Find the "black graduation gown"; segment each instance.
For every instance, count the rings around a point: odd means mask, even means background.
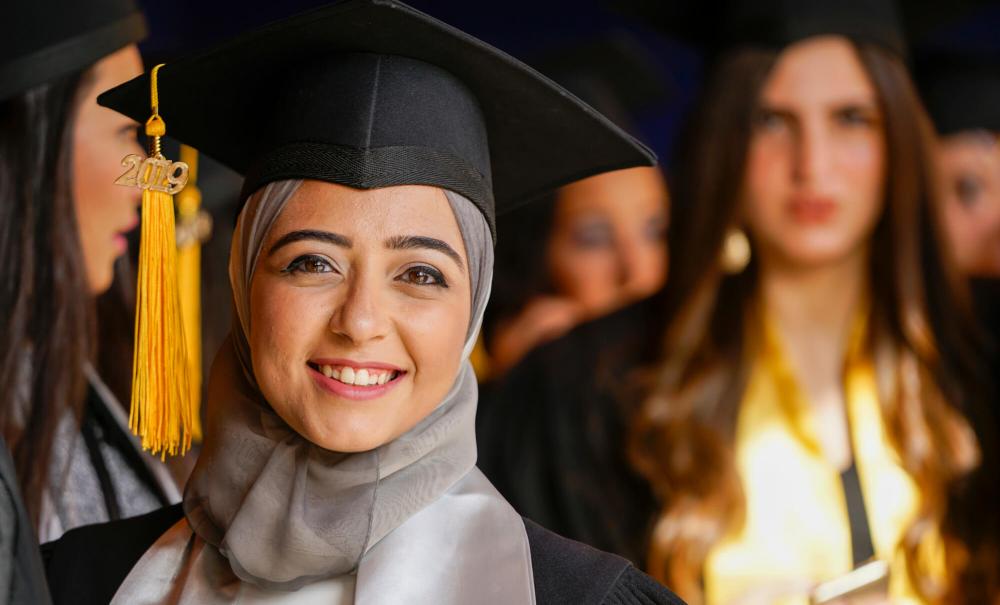
[[[50,602],[35,535],[21,500],[14,465],[5,442],[0,437],[0,602],[16,605],[43,605]]]
[[[174,505],[139,517],[79,528],[66,533],[61,539],[43,546],[49,585],[55,604],[87,605],[108,603],[142,554],[170,527],[179,521],[183,514],[181,505]],[[682,601],[665,588],[621,558],[560,537],[525,519],[530,547],[537,605],[683,605]]]
[[[477,417],[478,465],[518,512],[557,533],[626,558],[641,567],[645,559],[650,531],[658,509],[646,482],[631,469],[626,458],[626,433],[629,416],[641,398],[641,381],[636,372],[653,361],[659,353],[663,325],[662,294],[577,328],[559,339],[536,349],[499,381],[483,386]]]

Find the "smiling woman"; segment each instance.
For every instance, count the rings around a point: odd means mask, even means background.
[[[396,1],[352,0],[292,18],[159,70],[159,100],[178,137],[246,174],[243,201],[230,253],[230,276],[238,321],[211,368],[204,447],[185,491],[184,505],[126,522],[72,533],[52,547],[47,565],[56,602],[426,604],[673,603],[675,596],[624,561],[560,538],[521,518],[475,467],[476,381],[468,357],[476,340],[492,282],[495,210],[579,177],[615,168],[653,163],[650,152],[558,87],[501,52]],[[101,102],[132,116],[145,113],[148,81],[144,76],[106,93]],[[287,83],[261,92],[257,83],[272,76]],[[109,558],[80,560],[97,545]],[[269,125],[261,133],[247,133],[249,123]],[[583,151],[575,137],[600,144]]]
[[[445,398],[463,359],[463,342],[467,337],[472,303],[464,240],[443,190],[426,186],[401,186],[365,191],[334,184],[306,181],[292,194],[263,244],[265,254],[254,272],[250,289],[249,350],[261,352],[253,357],[253,370],[263,394],[282,417],[300,434],[327,449],[344,452],[364,451],[395,439],[415,425]]]

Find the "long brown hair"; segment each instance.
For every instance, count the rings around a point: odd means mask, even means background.
[[[701,112],[695,117],[677,180],[677,198],[684,211],[678,219],[672,288],[676,313],[666,332],[665,357],[656,372],[653,388],[637,414],[630,438],[630,458],[651,484],[663,504],[651,540],[648,570],[694,603],[702,601],[701,576],[710,549],[727,533],[743,523],[746,502],[734,461],[736,418],[759,341],[753,306],[758,272],[753,263],[739,275],[722,275],[717,261],[725,231],[736,219],[754,114],[762,87],[779,55],[774,51],[743,49],[720,58],[706,86]],[[880,402],[888,433],[905,469],[917,483],[921,498],[918,516],[906,531],[902,543],[911,576],[922,595],[935,600],[955,587],[962,560],[961,542],[948,534],[947,499],[956,481],[976,465],[979,455],[977,440],[961,409],[978,395],[973,386],[980,376],[974,332],[963,285],[949,268],[932,216],[934,188],[932,157],[933,132],[902,61],[881,47],[858,43],[855,50],[880,98],[887,149],[886,208],[873,234],[869,275],[872,306],[870,351],[874,354],[881,387]],[[947,586],[934,586],[919,568],[918,546],[927,533],[941,527],[949,549]]]
[[[42,85],[0,103],[0,323],[0,430],[12,453],[26,505],[36,526],[49,473],[50,451],[59,425],[70,414],[78,420],[83,406],[86,384],[84,365],[91,356],[93,300],[89,294],[72,197],[72,135],[80,91],[90,79],[79,72]]]

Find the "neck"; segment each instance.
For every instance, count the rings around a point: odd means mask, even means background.
[[[821,266],[802,267],[766,258],[760,260],[760,289],[763,305],[783,339],[806,340],[816,343],[824,342],[834,346],[844,346],[857,308],[868,288],[868,249],[862,249],[839,261]]]

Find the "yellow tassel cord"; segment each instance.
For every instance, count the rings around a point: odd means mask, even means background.
[[[130,429],[141,438],[143,448],[161,456],[186,453],[198,428],[198,413],[192,402],[187,358],[177,284],[177,258],[173,200],[170,194],[181,188],[188,168],[178,163],[170,163],[162,156],[159,138],[165,134],[165,124],[158,113],[157,75],[160,65],[151,72],[152,117],[146,122],[146,132],[153,140],[151,157],[142,163],[138,176],[142,189],[142,221],[138,273],[136,329],[130,421]],[[182,170],[181,178],[177,177],[176,170]]]
[[[189,166],[188,184],[177,196],[177,211],[180,224],[178,232],[178,255],[177,259],[179,299],[188,356],[191,406],[196,412],[200,407],[200,401],[202,381],[201,304],[201,243],[211,227],[206,225],[207,216],[200,211],[201,193],[195,185],[197,179],[198,155],[194,148],[182,144],[180,154],[180,160]],[[194,440],[201,441],[200,417],[195,412],[192,430]]]

